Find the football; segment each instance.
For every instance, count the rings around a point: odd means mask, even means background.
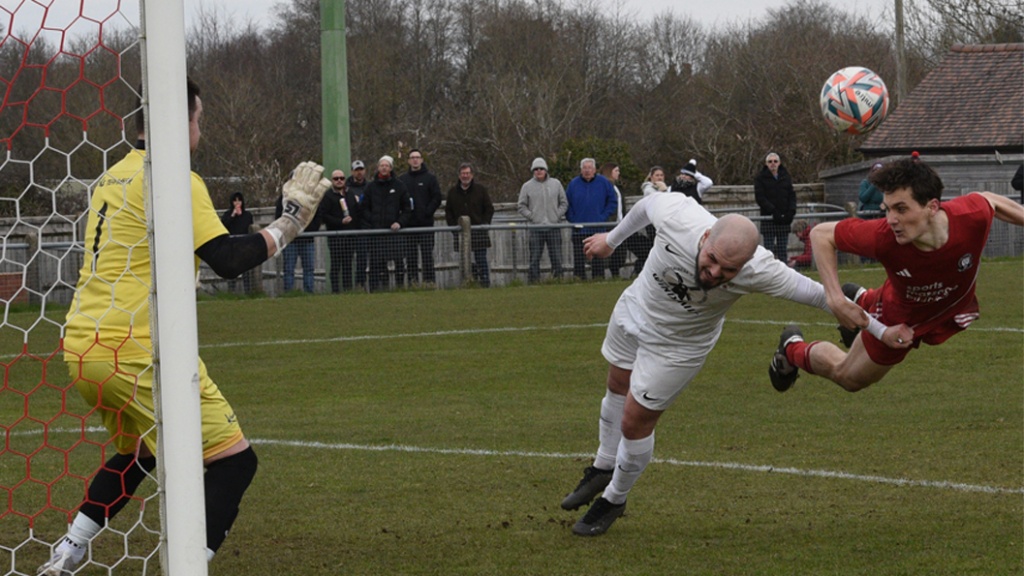
[[[823,86],[820,98],[820,106],[826,123],[835,130],[852,134],[864,134],[874,129],[884,120],[889,108],[889,98],[887,89],[882,79],[875,73],[867,68],[854,66],[841,69],[830,76]]]

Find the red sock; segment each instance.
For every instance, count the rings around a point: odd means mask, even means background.
[[[810,366],[810,350],[819,343],[816,341],[809,343],[800,341],[793,343],[786,347],[786,355],[787,361],[810,374],[815,374]]]

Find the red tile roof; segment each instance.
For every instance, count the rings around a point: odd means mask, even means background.
[[[1024,147],[1024,43],[984,45],[955,45],[937,68],[928,75],[860,146],[859,150],[867,156],[877,156],[914,150],[931,153],[1021,152]]]

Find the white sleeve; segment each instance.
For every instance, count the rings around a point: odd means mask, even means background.
[[[624,240],[643,229],[652,222],[651,215],[647,212],[654,203],[649,195],[638,201],[619,223],[609,232],[606,240],[608,244],[614,248],[618,247]]]
[[[704,193],[713,186],[713,180],[699,172],[695,172],[694,176],[697,181],[697,191],[698,195],[702,198]]]
[[[789,299],[795,302],[820,308],[830,313],[831,311],[827,304],[824,288],[821,284],[794,270],[793,273],[794,283],[793,290]]]

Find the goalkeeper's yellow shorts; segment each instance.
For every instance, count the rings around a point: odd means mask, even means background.
[[[84,361],[67,363],[71,380],[87,403],[99,413],[119,454],[133,454],[142,440],[154,456],[157,451],[157,442],[153,396],[154,367],[148,358],[116,361]],[[204,362],[199,359],[200,399],[202,420],[203,458],[207,459],[223,452],[244,438],[233,409],[209,377]]]

